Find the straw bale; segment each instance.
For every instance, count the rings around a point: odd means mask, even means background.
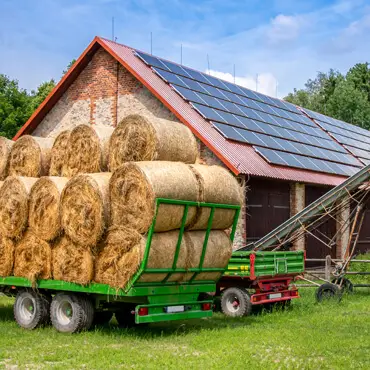
[[[72,130],[68,139],[65,163],[62,170],[62,176],[71,177],[79,173],[93,173],[102,172],[107,169],[107,165],[109,145],[109,139],[114,129],[113,127],[105,126],[97,126],[79,125]]]
[[[9,175],[15,175],[31,177],[38,177],[48,175],[49,171],[51,154],[51,149],[55,140],[51,138],[43,138],[27,135],[26,135],[19,138],[14,144],[11,149],[9,157],[9,169],[8,171]]]
[[[53,278],[57,280],[61,280],[86,285],[93,279],[94,271],[94,263],[93,256],[89,248],[80,246],[74,243],[66,236],[61,236],[54,246],[52,253],[52,270]]]
[[[145,242],[144,238],[135,230],[124,227],[111,227],[108,231],[101,250],[95,261],[95,282],[107,284],[117,289],[125,287],[138,269],[143,257]]]
[[[31,188],[38,179],[36,178],[13,176],[9,176],[4,182],[1,188],[0,195],[0,232],[3,236],[11,238],[19,238],[22,234],[26,227],[28,222],[29,196]]]
[[[153,220],[155,209],[155,197],[181,200],[198,201],[198,183],[193,173],[186,164],[179,162],[164,162],[160,161],[152,162],[143,162],[134,162],[126,163],[113,173],[110,183],[111,209],[111,221],[113,225],[131,227],[142,233],[147,232]],[[166,231],[176,229],[180,227],[183,215],[184,206],[162,204],[159,208],[156,220],[155,231]],[[188,217],[185,224],[191,223],[196,214],[196,207],[189,207]]]
[[[181,123],[159,118],[154,118],[150,120],[137,114],[133,114],[126,117],[120,122],[110,138],[109,155],[109,167],[110,171],[114,171],[123,164],[130,161],[150,161],[154,160],[169,161],[175,161],[187,163],[195,163],[197,156],[197,146],[195,138],[190,129]]]
[[[1,235],[0,236],[0,276],[3,277],[9,276],[12,274],[14,259],[14,244],[12,240]]]
[[[67,146],[71,131],[69,130],[65,130],[60,133],[56,138],[54,142],[53,146],[51,150],[51,160],[49,174],[51,176],[61,176],[64,163],[65,163],[67,150]]]
[[[26,232],[17,244],[15,248],[14,267],[14,276],[25,277],[32,281],[34,283],[39,279],[51,279],[51,248],[48,242],[44,241],[28,230]]]
[[[210,203],[218,203],[234,205],[242,205],[242,200],[241,189],[235,177],[225,168],[218,166],[210,166],[198,164],[189,165],[199,182],[199,197],[200,201]],[[227,229],[232,225],[235,212],[234,210],[222,209],[216,209],[213,218],[212,229]],[[199,207],[194,223],[190,225],[189,230],[199,230],[206,229],[211,211],[211,208]]]
[[[103,234],[106,226],[108,226],[109,216],[109,185],[110,173],[97,173],[95,174],[80,174],[68,181],[62,193],[61,200],[61,218],[62,226],[66,234],[71,238],[74,243],[84,246],[95,246]]]
[[[153,234],[148,260],[147,268],[172,268],[174,258],[179,235],[179,231],[177,230],[166,232]],[[186,242],[186,238],[183,237],[181,243],[177,262],[176,264],[177,268],[187,268],[191,267],[191,262],[190,251],[188,250],[188,246]],[[138,281],[142,282],[161,282],[167,275],[167,273],[159,274],[143,274]],[[174,273],[168,279],[168,281],[177,281],[177,282],[185,280],[186,273]]]
[[[14,143],[13,141],[6,138],[0,136],[0,180],[4,180],[7,177],[8,173],[9,155],[12,147]]]
[[[222,268],[226,267],[231,257],[232,251],[232,243],[226,232],[219,230],[212,230],[209,235],[205,257],[203,263],[203,268],[209,268],[213,267],[218,268]],[[199,266],[201,256],[206,233],[205,231],[192,231],[184,233],[190,260],[189,267],[194,268]],[[214,272],[204,272],[197,275],[194,280],[217,280],[221,277],[222,273]],[[187,274],[186,280],[192,277],[192,274]]]
[[[58,177],[43,177],[38,179],[31,189],[29,200],[29,228],[40,238],[47,241],[50,241],[57,237],[61,232],[60,207],[60,199],[62,191],[68,181],[68,178]]]

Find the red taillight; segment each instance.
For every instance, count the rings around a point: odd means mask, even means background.
[[[292,291],[291,292],[291,296],[298,296],[298,290],[294,290]]]
[[[203,311],[207,311],[212,309],[212,304],[210,303],[203,303],[202,305],[202,309]]]
[[[140,309],[139,307],[138,314],[140,316],[144,316],[148,315],[148,308],[146,307],[141,307]]]

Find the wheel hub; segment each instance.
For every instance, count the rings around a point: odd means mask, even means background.
[[[35,315],[35,304],[32,298],[28,297],[23,297],[20,302],[20,308],[19,313],[22,318],[25,322],[31,322],[33,319]]]

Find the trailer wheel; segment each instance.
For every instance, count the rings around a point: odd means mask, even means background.
[[[99,312],[95,312],[94,320],[93,321],[93,325],[96,326],[107,324],[109,323],[113,316],[113,312],[111,311],[101,311]]]
[[[249,316],[252,310],[252,306],[249,294],[243,289],[234,287],[232,288],[228,288],[223,291],[221,298],[221,310],[226,316],[235,317]]]
[[[14,311],[14,317],[19,326],[25,329],[31,330],[45,325],[49,322],[50,302],[47,296],[43,295],[32,290],[20,290],[16,296],[16,297],[13,309]]]
[[[73,333],[88,329],[93,320],[93,308],[91,302],[84,297],[73,294],[58,293],[54,297],[51,304],[50,313],[52,323],[56,330],[60,332]]]
[[[340,300],[342,296],[342,292],[338,286],[334,284],[328,283],[324,283],[317,289],[316,294],[316,299],[319,303],[325,300],[335,300],[340,301]]]
[[[338,283],[336,284],[341,285],[342,292],[347,293],[353,293],[353,290],[354,288],[352,283],[349,279],[345,278],[341,277],[343,278],[336,279],[336,278],[332,280],[332,282],[333,284]]]

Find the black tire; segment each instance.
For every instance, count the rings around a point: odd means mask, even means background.
[[[223,291],[221,297],[221,309],[223,313],[227,316],[234,317],[238,317],[247,316],[251,314],[252,309],[252,305],[249,294],[243,289],[234,287],[235,288],[228,288]]]
[[[354,288],[352,283],[349,279],[345,278],[341,277],[343,278],[336,278],[332,280],[332,283],[335,284],[341,285],[342,292],[350,294],[353,293]]]
[[[85,321],[82,326],[82,329],[80,330],[89,330],[92,325],[94,321],[95,311],[93,304],[89,297],[85,296],[80,296],[81,301],[84,306],[85,313]]]
[[[96,312],[95,313],[94,318],[93,325],[96,326],[104,325],[109,323],[113,316],[113,312],[111,311],[100,311]]]
[[[316,294],[316,299],[319,303],[325,300],[333,300],[340,301],[341,297],[342,297],[342,293],[341,289],[337,285],[329,283],[324,283],[317,289]]]
[[[73,294],[59,293],[54,296],[51,303],[50,314],[52,323],[55,329],[60,332],[73,333],[88,329],[89,323],[94,319],[90,317],[94,310],[90,311],[91,301],[88,305],[86,298]]]
[[[115,317],[117,321],[119,326],[124,328],[131,327],[135,326],[135,316],[136,315],[131,312],[135,310],[135,306],[125,306],[120,309],[120,310],[115,312]]]
[[[15,320],[22,328],[30,330],[47,325],[49,323],[50,315],[50,301],[47,296],[44,295],[32,290],[20,290],[16,296],[15,302],[13,307],[14,315]]]

